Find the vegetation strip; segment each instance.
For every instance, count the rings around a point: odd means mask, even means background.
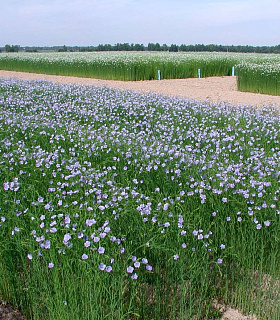
[[[198,53],[146,52],[99,52],[83,53],[79,52],[45,53],[21,53],[2,53],[0,56],[0,69],[7,70],[30,72],[46,74],[61,75],[116,80],[131,81],[159,79],[159,73],[161,79],[175,79],[220,76],[227,76],[232,75],[234,66],[238,81],[238,86],[239,90],[275,95],[279,95],[280,67],[280,56],[276,54],[263,55],[259,54],[225,53],[202,52]]]

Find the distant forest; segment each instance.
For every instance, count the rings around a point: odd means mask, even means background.
[[[231,46],[225,45],[208,44],[208,45],[201,44],[191,45],[187,45],[183,44],[181,45],[171,44],[169,47],[166,43],[161,45],[158,43],[149,43],[146,47],[142,44],[126,43],[118,43],[114,45],[108,44],[100,44],[97,46],[68,46],[64,45],[62,46],[40,47],[35,46],[29,47],[30,46],[22,47],[19,45],[8,45],[8,44],[4,47],[0,47],[0,51],[7,52],[17,52],[21,51],[30,52],[51,51],[64,52],[90,52],[97,51],[95,52],[106,51],[158,51],[181,52],[232,52],[255,53],[280,53],[280,45],[272,46],[266,46],[232,45]]]

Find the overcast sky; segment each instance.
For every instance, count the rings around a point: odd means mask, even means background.
[[[126,42],[131,43],[142,43],[146,45],[150,42],[156,42],[169,44],[200,44],[247,45],[280,45],[280,0],[0,0],[0,46],[7,44],[18,44],[22,46],[51,46],[55,45],[84,46],[109,43],[113,44]]]

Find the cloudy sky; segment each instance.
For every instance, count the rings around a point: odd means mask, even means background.
[[[150,42],[156,42],[170,44],[202,44],[245,45],[280,45],[280,0],[274,0],[0,0],[0,46],[7,44],[18,44],[22,46],[51,46],[55,45],[82,46],[102,44],[108,43],[113,44],[126,42],[131,43],[142,43],[146,45]]]

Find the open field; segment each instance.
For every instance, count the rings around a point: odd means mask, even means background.
[[[279,185],[280,159],[279,132],[279,110],[271,106],[256,108],[242,105],[236,106],[225,103],[214,104],[149,93],[142,95],[132,91],[121,91],[103,86],[97,87],[11,79],[0,79],[0,144],[0,196],[2,200],[0,215],[0,272],[6,276],[0,278],[0,291],[5,299],[16,305],[21,305],[28,319],[40,320],[91,319],[219,319],[222,315],[213,305],[213,300],[237,307],[246,314],[254,313],[260,319],[279,320],[279,297],[280,257],[279,234],[280,230]]]
[[[112,80],[130,81],[149,80],[157,80],[159,70],[161,79],[181,79],[203,77],[227,76],[232,75],[232,68],[235,67],[235,72],[238,77],[238,89],[241,91],[247,91],[275,95],[280,95],[280,54],[258,54],[194,52],[190,53],[152,52],[122,52],[58,53],[55,52],[51,53],[4,53],[0,54],[0,69],[15,71],[31,72],[45,74],[72,76]]]

